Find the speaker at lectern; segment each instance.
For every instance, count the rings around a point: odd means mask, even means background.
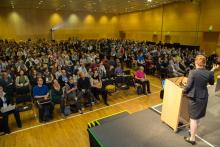
[[[185,77],[178,77],[176,78],[166,79],[164,89],[164,95],[162,107],[161,120],[172,128],[173,128],[176,133],[178,129],[178,124],[181,123],[185,125],[189,123],[188,103],[188,99],[183,95],[183,90],[185,83],[186,85],[187,78]]]

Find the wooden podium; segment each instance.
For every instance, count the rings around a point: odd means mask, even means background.
[[[172,128],[173,128],[176,133],[177,131],[179,122],[180,122],[185,125],[189,123],[188,103],[188,99],[184,96],[183,95],[183,82],[186,82],[187,78],[183,77],[178,77],[176,78],[167,79],[165,80],[164,95],[162,109],[161,120],[167,124]]]

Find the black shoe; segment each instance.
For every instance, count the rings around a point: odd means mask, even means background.
[[[145,95],[149,95],[147,93],[143,93]]]
[[[110,105],[106,102],[105,105],[108,106]]]
[[[93,111],[93,107],[91,105],[90,107],[90,111]]]
[[[193,145],[197,144],[196,143],[196,141],[191,141],[189,137],[184,137],[184,140],[189,143]]]
[[[4,131],[5,134],[10,134],[12,132],[9,130]]]
[[[151,94],[151,91],[148,91],[148,94]]]

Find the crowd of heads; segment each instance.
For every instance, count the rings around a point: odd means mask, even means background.
[[[71,38],[63,41],[56,41],[54,40],[50,41],[42,39],[35,41],[30,40],[17,42],[13,40],[0,40],[0,77],[3,79],[10,76],[16,86],[16,77],[25,75],[32,86],[37,85],[37,77],[42,77],[45,83],[51,84],[54,79],[59,79],[59,77],[63,77],[62,81],[66,82],[71,79],[76,81],[79,76],[86,76],[91,77],[96,71],[101,79],[114,76],[118,74],[123,74],[123,70],[125,67],[130,68],[135,68],[139,66],[143,66],[146,73],[149,74],[159,74],[164,78],[171,76],[169,75],[175,76],[186,75],[190,69],[194,67],[194,59],[197,54],[199,54],[199,51],[193,49],[183,48],[176,48],[168,47],[160,43],[158,44],[153,44],[144,41],[122,40],[105,39],[95,40],[80,40],[75,38]]]

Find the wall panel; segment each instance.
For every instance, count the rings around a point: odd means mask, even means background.
[[[49,10],[42,10],[32,9],[34,10],[26,9],[16,9],[12,11],[11,9],[0,9],[0,29],[0,38],[13,38],[17,40],[25,39],[30,38],[45,38],[49,39],[49,33],[51,28],[58,29],[54,33],[56,39],[65,39],[71,36],[77,36],[83,38],[95,39],[96,38],[113,38],[118,37],[118,25],[118,16],[108,15],[96,14],[80,13],[76,14],[68,11],[60,11],[56,12]]]
[[[55,26],[59,28],[54,34],[56,39],[65,39],[72,36],[76,36],[83,39],[90,38],[88,39],[111,38],[119,38],[119,32],[124,32],[127,39],[156,41],[165,40],[165,35],[169,34],[172,43],[178,42],[182,44],[196,45],[200,45],[204,42],[203,33],[209,31],[220,32],[220,0],[201,0],[201,4],[188,2],[179,2],[166,5],[156,8],[144,11],[129,13],[121,15],[107,15],[96,13],[92,14],[86,13],[73,13],[69,11],[59,11],[31,9],[0,9],[0,38],[13,38],[17,40],[32,38],[49,38],[49,29]],[[213,29],[209,30],[211,25]]]

